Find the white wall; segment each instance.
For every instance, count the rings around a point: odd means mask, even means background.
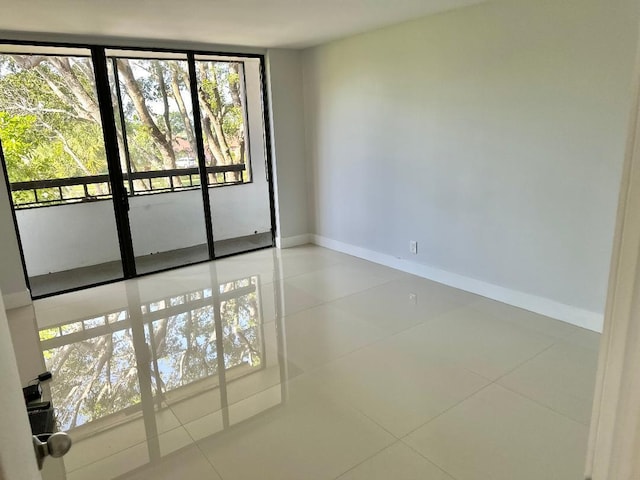
[[[302,54],[298,50],[272,49],[267,52],[268,85],[271,108],[270,119],[276,195],[277,225],[278,238],[282,246],[308,242],[309,229],[307,196],[308,192],[304,137],[304,102],[302,80]]]
[[[16,211],[29,276],[38,275],[119,260],[120,254],[113,211],[113,204],[109,201],[104,201]],[[135,252],[137,256],[206,244],[206,235],[201,191],[196,190],[130,198],[130,221]],[[270,231],[270,221],[268,204],[264,210],[264,188],[257,183],[211,189],[211,203],[216,206],[214,236],[216,241]]]
[[[64,266],[78,267],[97,264],[119,259],[118,239],[113,210],[113,205],[109,200],[92,203],[57,206],[38,209],[18,210],[16,214],[28,273],[32,276],[68,269]]]
[[[4,300],[7,308],[13,308],[24,304],[30,300],[29,292],[26,287],[14,225],[5,181],[0,169],[0,288],[4,293]]]
[[[604,303],[624,145],[638,23],[638,2],[631,0],[504,0],[466,8],[334,42],[305,52],[304,70],[307,146],[310,163],[312,229],[321,243],[390,260],[403,259],[410,269],[469,286],[484,294],[536,302],[547,313],[566,307],[560,317],[601,315]],[[408,254],[409,239],[419,241],[418,256]]]

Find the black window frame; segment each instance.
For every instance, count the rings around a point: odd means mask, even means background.
[[[224,255],[216,255],[215,250],[209,198],[209,186],[201,187],[204,203],[209,259],[199,263],[230,257],[266,248],[271,248],[276,245],[277,225],[275,203],[275,192],[273,168],[272,136],[269,88],[267,77],[266,54],[228,50],[175,47],[154,47],[123,43],[89,43],[68,41],[29,40],[10,38],[0,38],[0,45],[12,45],[21,46],[89,49],[95,66],[95,52],[101,52],[102,58],[106,60],[106,51],[110,49],[134,51],[186,54],[188,58],[192,89],[196,80],[191,71],[195,66],[195,55],[258,59],[259,65],[262,117],[264,140],[265,171],[268,190],[271,230],[271,246]],[[123,276],[119,278],[62,290],[37,296],[31,295],[34,300],[117,282],[128,279],[140,277],[177,269],[182,267],[178,266],[141,274],[136,271],[130,230],[121,228],[118,224],[118,237],[120,245]],[[31,290],[15,207],[11,194],[11,188],[0,138],[0,165],[6,186],[26,287]],[[127,218],[128,204],[128,196],[118,199],[118,192],[112,192],[116,220],[117,224]],[[196,136],[200,136],[200,147],[202,143],[201,121],[197,96],[191,96],[194,101],[194,115],[198,112],[197,121],[194,117],[194,126]],[[97,95],[109,95],[108,78],[105,70],[103,89],[96,85]],[[119,157],[116,153],[114,160],[106,159],[121,170]],[[105,140],[107,152],[111,148],[117,150],[117,142],[109,142]],[[199,168],[204,166],[204,157],[198,149]],[[116,185],[121,172],[112,181]],[[110,118],[115,123],[115,112]],[[252,171],[251,182],[255,179]],[[250,184],[244,183],[237,186]],[[104,122],[102,126],[104,132]]]
[[[0,39],[0,45],[12,45],[38,48],[75,49],[85,50],[87,53],[60,52],[59,56],[90,58],[94,62],[92,48],[101,48],[109,64],[117,58],[136,59],[167,59],[167,57],[153,57],[153,52],[185,57],[180,61],[186,61],[188,65],[192,62],[242,62],[241,93],[243,97],[243,121],[246,134],[245,159],[244,164],[235,164],[216,167],[206,166],[207,173],[222,173],[226,181],[226,173],[236,171],[237,165],[244,165],[242,172],[247,172],[248,180],[232,181],[217,183],[207,183],[207,189],[240,186],[254,184],[254,173],[251,146],[245,59],[259,59],[261,66],[261,74],[264,78],[264,55],[259,54],[206,51],[159,47],[115,46],[38,41],[8,40]],[[110,176],[106,173],[101,175],[59,178],[25,182],[10,182],[8,191],[14,208],[19,210],[78,204],[111,200],[113,193],[108,179],[109,193],[101,196],[86,195],[82,197],[64,198],[62,188],[75,185],[86,187],[98,183],[104,183],[104,180],[90,181],[95,177]],[[134,188],[127,188],[128,197],[155,195],[203,189],[202,178],[195,186],[191,177],[194,173],[193,168],[178,168],[169,175],[160,175],[161,171],[154,178],[169,179],[169,187],[139,191]],[[148,172],[133,172],[126,139],[126,132],[123,127],[123,134],[125,138],[125,156],[123,163],[127,169],[125,176],[139,176]],[[46,201],[38,200],[37,191],[45,188],[58,189],[60,198]],[[23,203],[16,203],[13,196],[13,191],[30,191],[34,193],[34,201]],[[179,188],[174,187],[173,180],[176,176],[189,176],[191,185]],[[201,114],[196,121],[194,110],[194,132],[202,129]],[[121,92],[117,85],[119,111],[113,111],[122,118]],[[28,52],[1,51],[1,55],[22,54],[31,54]],[[45,56],[58,56],[55,52],[37,52],[33,54]],[[266,103],[265,80],[262,77],[263,103]],[[39,184],[49,182],[55,183],[55,187],[44,187]],[[141,56],[129,55],[134,52],[141,52]],[[190,83],[198,86],[197,77]],[[266,148],[265,157],[270,155],[270,149]],[[125,179],[130,187],[134,180]],[[267,124],[265,120],[265,133],[268,138]],[[115,52],[123,52],[123,56],[114,55]],[[272,176],[268,168],[267,175],[269,180]],[[185,171],[182,175],[177,171]],[[198,158],[200,152],[195,152]],[[262,109],[266,112],[264,104]],[[105,125],[100,125],[103,130]]]

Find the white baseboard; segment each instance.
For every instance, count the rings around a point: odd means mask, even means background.
[[[3,294],[3,299],[4,305],[6,310],[17,308],[29,305],[32,303],[31,296],[29,290],[24,290],[24,291],[6,294]]]
[[[564,304],[550,299],[499,286],[407,260],[338,241],[318,235],[311,235],[311,239],[314,244],[344,253],[393,268],[440,283],[476,294],[568,323],[597,332],[602,332],[604,318],[603,314]]]
[[[291,248],[293,247],[307,244],[311,242],[311,235],[307,234],[302,234],[304,235],[300,235],[289,237],[276,237],[276,247],[282,249]]]

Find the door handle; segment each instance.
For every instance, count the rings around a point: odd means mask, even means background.
[[[56,458],[64,456],[70,449],[72,445],[72,441],[68,434],[63,432],[56,432],[58,433],[48,434],[33,435],[33,445],[39,470],[42,470],[43,464],[46,457],[49,456]]]

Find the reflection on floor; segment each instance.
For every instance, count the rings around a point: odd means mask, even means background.
[[[307,246],[280,251],[271,249],[38,301],[35,308],[44,359],[54,375],[51,388],[61,427],[68,430],[76,444],[61,461],[47,460],[46,480],[154,479],[299,480],[327,479],[550,480],[582,478],[599,335],[557,321],[322,248]]]
[[[66,291],[89,285],[93,285],[123,278],[121,261],[114,261],[80,268],[31,277],[29,279],[32,295],[38,297],[58,292]],[[205,261],[209,258],[208,245],[204,244],[170,251],[136,257],[136,269],[139,274],[143,274],[196,263]],[[253,235],[213,242],[217,258],[225,256],[272,246],[272,232],[266,232]]]

